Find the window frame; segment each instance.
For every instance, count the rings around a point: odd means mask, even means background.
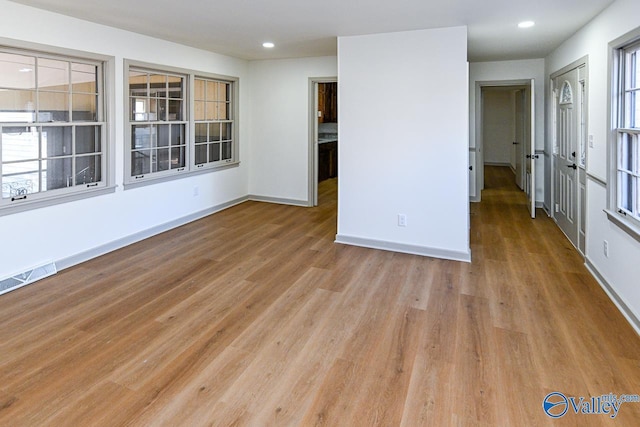
[[[233,163],[235,158],[234,153],[237,151],[235,145],[235,120],[236,115],[234,110],[237,103],[234,96],[234,82],[218,78],[206,77],[200,75],[196,75],[193,80],[194,94],[193,100],[194,124],[194,130],[192,139],[194,147],[193,152],[193,164],[196,169],[214,168],[227,165]],[[215,101],[209,101],[206,86],[209,83],[214,83],[219,87],[220,84],[228,84],[226,92],[230,100],[224,102],[228,104],[227,112],[228,118],[220,118],[218,113],[216,118],[208,119],[206,113],[211,103],[216,103],[218,108],[221,102],[219,96],[216,92]],[[198,136],[197,125],[206,125],[208,137],[206,141],[197,141]],[[195,93],[196,81],[198,80],[204,81],[205,87],[204,91],[205,95],[201,100]],[[197,150],[198,146],[207,147],[206,161],[198,163]],[[219,158],[216,160],[211,160],[210,150],[211,146],[219,143]],[[220,138],[217,140],[211,139],[211,129],[213,124],[219,124],[219,134]],[[203,102],[204,119],[197,119],[197,111],[196,102]],[[224,145],[227,144],[231,146],[231,157],[225,158],[224,154]],[[230,131],[226,134],[231,137],[224,140],[222,128],[225,124],[230,126]]]
[[[608,167],[607,206],[605,210],[608,219],[634,238],[640,241],[640,174],[633,171],[621,169],[621,142],[626,135],[634,139],[636,168],[640,168],[640,123],[636,123],[633,128],[628,127],[625,118],[627,112],[626,97],[627,90],[626,57],[630,51],[636,51],[638,55],[636,61],[637,66],[640,66],[640,27],[609,43],[609,113],[611,122],[608,140]],[[621,178],[624,174],[631,176],[631,181],[635,183],[635,191],[632,195],[631,211],[622,206],[622,188]],[[638,93],[638,102],[640,102],[640,90]],[[633,151],[629,155],[633,157]]]
[[[127,59],[124,59],[124,97],[125,101],[124,116],[125,131],[124,150],[124,190],[183,178],[189,176],[235,167],[240,164],[239,149],[239,78],[225,75],[209,73],[188,69]],[[130,113],[130,89],[129,76],[130,70],[145,70],[149,72],[184,76],[184,102],[183,109],[185,116],[182,121],[186,122],[185,137],[186,141],[185,154],[185,168],[178,168],[165,171],[146,174],[141,177],[131,176],[131,165],[132,147],[131,143],[132,127],[136,122],[131,120]],[[228,161],[208,163],[197,165],[195,157],[196,144],[195,137],[195,79],[203,79],[219,81],[230,83],[230,113],[231,118],[232,156]]]
[[[180,113],[181,115],[180,119],[172,120],[168,119],[169,111],[164,112],[166,116],[164,120],[159,118],[144,120],[134,120],[131,116],[136,114],[131,110],[131,102],[134,97],[130,95],[130,89],[129,78],[127,78],[127,94],[125,102],[127,114],[126,117],[126,139],[128,143],[125,150],[128,154],[124,167],[125,173],[125,179],[134,182],[148,177],[155,178],[161,178],[180,173],[186,169],[186,165],[188,161],[188,155],[186,147],[189,139],[187,115],[188,115],[187,102],[187,96],[188,80],[187,75],[178,72],[153,69],[146,67],[139,67],[129,66],[127,76],[129,76],[131,71],[146,73],[150,75],[163,75],[169,77],[178,77],[182,79],[182,93]],[[132,161],[133,153],[142,151],[142,149],[132,147],[132,130],[133,126],[148,126],[152,129],[157,129],[161,126],[169,126],[169,130],[175,125],[183,125],[185,143],[180,145],[185,145],[184,162],[184,166],[157,171],[150,171],[135,175],[132,174]],[[151,151],[158,150],[158,146],[150,143],[149,148],[145,151]],[[162,98],[168,104],[171,98],[168,95]],[[172,147],[169,143],[166,149],[170,151]],[[147,94],[146,99],[151,100],[150,94]],[[153,168],[153,162],[150,161],[150,168]],[[165,84],[168,85],[168,78]],[[137,98],[146,98],[141,96]]]
[[[71,97],[67,102],[69,117],[68,121],[39,121],[37,116],[33,122],[3,122],[0,126],[9,127],[41,128],[46,127],[67,127],[74,130],[83,126],[95,126],[99,128],[100,140],[100,161],[101,177],[99,181],[31,193],[22,198],[0,198],[0,216],[9,215],[16,213],[59,204],[115,192],[115,163],[113,135],[113,95],[114,57],[81,51],[0,38],[0,48],[7,53],[41,58],[45,60],[56,60],[70,63],[90,64],[97,66],[96,97],[96,121],[79,120],[73,121]],[[76,160],[84,156],[72,151],[72,154],[62,157],[70,159],[74,169]],[[39,152],[37,162],[45,161],[50,158]],[[0,176],[2,176],[2,147],[0,147]],[[72,81],[69,81],[69,87],[66,93],[73,95]],[[43,168],[39,165],[38,170],[39,175]],[[74,137],[71,144],[75,144]]]

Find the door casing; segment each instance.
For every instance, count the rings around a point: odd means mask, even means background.
[[[529,92],[527,99],[531,101],[531,108],[524,108],[527,112],[527,130],[529,130],[528,122],[531,122],[531,128],[535,130],[535,125],[533,121],[535,114],[535,97],[532,92],[531,94],[533,79],[524,79],[520,80],[480,81],[476,82],[476,98],[475,143],[475,147],[470,148],[470,158],[475,158],[475,164],[470,165],[476,171],[475,178],[476,188],[474,202],[481,202],[481,193],[484,188],[484,164],[483,129],[483,109],[482,92],[484,87],[514,87],[514,89],[523,88]],[[533,146],[535,142],[532,131],[527,133],[531,140],[527,138],[527,142]],[[533,195],[535,197],[535,182],[531,183]],[[522,149],[522,154],[524,157],[526,150]],[[524,166],[526,159],[521,159]],[[523,173],[525,168],[523,167]]]
[[[551,94],[550,101],[553,124],[553,144],[551,156],[551,181],[550,214],[559,227],[581,254],[585,255],[586,239],[586,176],[588,127],[587,118],[588,98],[588,57],[586,56],[551,74],[550,78]],[[575,71],[576,76],[572,83],[572,87],[574,100],[573,107],[576,122],[572,131],[576,133],[575,147],[568,151],[576,150],[575,163],[577,167],[572,176],[572,186],[571,190],[573,199],[571,201],[575,207],[573,218],[574,223],[564,221],[556,211],[556,204],[559,200],[559,176],[562,168],[568,167],[568,163],[559,160],[559,129],[561,125],[559,118],[561,112],[558,99],[565,80],[563,76]],[[572,229],[566,229],[569,225]]]
[[[337,77],[332,77],[309,77],[308,84],[309,113],[308,118],[308,198],[307,205],[311,207],[318,205],[318,113],[318,83],[338,83]],[[338,96],[338,104],[340,98]]]

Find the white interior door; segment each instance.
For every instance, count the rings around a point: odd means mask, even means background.
[[[512,145],[516,184],[521,190],[525,189],[524,174],[524,152],[526,137],[526,128],[525,123],[526,119],[525,104],[525,91],[521,89],[513,90],[514,108],[513,116],[515,121],[514,126],[514,136]]]
[[[573,244],[577,246],[578,226],[578,194],[577,154],[579,130],[579,106],[577,100],[578,88],[578,72],[576,68],[554,78],[554,87],[559,88],[555,99],[556,107],[556,129],[557,145],[554,157],[555,194],[554,198],[555,208],[554,217],[558,225]]]
[[[535,164],[535,161],[537,156],[535,152],[535,90],[534,79],[531,79],[529,91],[527,91],[528,97],[528,111],[530,119],[527,123],[528,130],[527,135],[528,137],[525,146],[525,155],[526,159],[525,164],[525,188],[528,200],[528,208],[531,214],[531,218],[535,218],[536,212]]]

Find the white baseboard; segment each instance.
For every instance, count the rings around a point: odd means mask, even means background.
[[[65,269],[116,250],[172,229],[205,217],[241,203],[247,201],[248,197],[246,196],[217,205],[212,207],[168,222],[139,232],[91,249],[69,257],[55,261],[59,270]]]
[[[261,202],[265,202],[279,204],[292,205],[294,206],[309,207],[309,202],[305,200],[290,199],[265,196],[253,195],[249,195],[248,200]]]
[[[599,284],[634,329],[639,336],[640,334],[640,320],[608,282],[600,273],[592,262],[586,256],[585,261],[585,266],[594,277]]]
[[[392,242],[343,235],[337,234],[335,241],[337,243],[363,247],[411,254],[430,257],[466,262],[471,262],[471,251],[465,252],[454,251],[445,249],[428,247]]]

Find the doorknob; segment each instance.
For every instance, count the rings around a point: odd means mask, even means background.
[[[576,156],[576,152],[575,151],[571,153],[571,156],[575,158]]]
[[[518,142],[512,142],[513,145],[517,145],[520,143]]]
[[[575,164],[571,164],[573,165],[568,165],[566,166],[575,170],[577,169],[577,165]]]

